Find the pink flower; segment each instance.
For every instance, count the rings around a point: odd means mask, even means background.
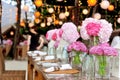
[[[94,46],[90,48],[89,52],[90,54],[103,55],[103,49],[99,46]]]
[[[92,18],[86,18],[82,23],[82,25],[80,29],[80,32],[82,39],[86,40],[90,39],[90,36],[97,36],[99,31],[100,31],[100,26],[101,28],[100,23],[100,21],[96,19]]]
[[[117,50],[114,48],[110,46],[108,45],[110,44],[104,43],[102,44],[97,45],[99,46],[94,46],[90,48],[89,53],[92,54],[100,55],[111,56],[117,56],[118,54]]]
[[[52,38],[52,40],[56,41],[57,37],[57,34],[55,33],[53,33]]]
[[[57,48],[59,44],[59,41],[56,41],[54,45],[55,48]]]
[[[62,29],[59,29],[59,37],[62,37],[63,31]]]
[[[47,31],[46,35],[46,39],[50,41],[51,39],[52,41],[52,37],[54,33],[55,33],[57,29],[53,29],[48,31]]]
[[[79,41],[77,41],[72,43],[68,46],[67,50],[70,51],[74,50],[75,51],[87,52],[87,48],[85,44]]]
[[[105,47],[103,48],[104,50],[104,55],[109,56],[117,56],[118,54],[117,50],[115,48],[111,47]]]
[[[26,39],[24,42],[23,40],[24,45],[28,45],[28,41]]]
[[[80,36],[77,30],[77,29],[76,25],[71,22],[66,22],[68,23],[64,23],[61,28],[63,30],[62,37],[64,40],[70,43],[72,43],[76,41]]]
[[[98,34],[100,30],[101,27],[100,24],[99,24],[92,22],[90,23],[88,23],[86,27],[87,33],[91,36],[98,36]]]
[[[3,44],[13,45],[11,44],[13,44],[12,40],[8,39],[9,40],[3,40]]]
[[[90,39],[91,36],[98,36],[99,42],[99,43],[103,43],[108,42],[110,37],[113,30],[112,28],[112,24],[107,21],[104,19],[99,20],[92,18],[86,18],[82,23],[82,25],[80,31],[80,32],[82,39],[86,40]]]
[[[110,37],[113,30],[112,28],[112,24],[111,23],[107,23],[109,22],[103,19],[100,20],[101,28],[99,34],[98,33],[99,38],[99,42],[102,43],[108,42]]]

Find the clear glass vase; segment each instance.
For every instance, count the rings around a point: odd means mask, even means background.
[[[111,60],[110,62],[111,57],[109,56],[96,56],[96,59],[95,66],[96,64],[95,69],[95,74],[96,72],[95,76],[96,80],[109,80],[110,79],[111,69]]]
[[[95,80],[95,56],[93,55],[86,54],[83,59],[82,64],[82,69],[81,76],[82,74],[81,80]]]

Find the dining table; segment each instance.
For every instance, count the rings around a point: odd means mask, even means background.
[[[67,70],[66,65],[71,67],[69,63],[61,63],[61,60],[60,59],[52,58],[54,59],[50,58],[52,59],[48,59],[49,58],[52,56],[50,55],[49,55],[45,52],[44,51],[45,55],[44,56],[41,50],[39,54],[33,52],[32,50],[30,53],[31,54],[27,54],[28,56],[28,80],[68,80],[66,79],[73,80],[81,80],[79,79],[81,75],[80,74],[80,70],[75,68],[68,68]],[[64,65],[66,69],[59,70],[61,69],[58,68],[62,65]],[[44,70],[50,69],[51,69],[51,68],[55,70],[51,71],[47,71],[47,72]],[[47,57],[48,60],[43,59],[46,57],[47,55]],[[40,54],[41,52],[42,54],[41,56]]]

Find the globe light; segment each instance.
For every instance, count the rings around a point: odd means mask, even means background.
[[[52,22],[53,21],[52,17],[47,17],[47,22]]]
[[[41,23],[41,27],[45,27],[45,23],[43,23],[45,22]]]
[[[42,0],[35,0],[35,2],[34,0],[35,6],[39,7],[43,5]]]
[[[109,5],[108,9],[109,11],[113,11],[114,9],[114,5]]]
[[[118,18],[117,21],[120,25],[120,18]]]
[[[108,8],[110,4],[109,2],[110,1],[104,0],[100,3],[100,7],[103,9],[107,9]]]
[[[64,14],[63,12],[59,14],[59,18],[61,19],[65,19],[66,15],[65,17],[65,12]]]
[[[87,9],[83,9],[82,13],[85,15],[89,14],[88,13],[88,10]]]
[[[53,13],[54,11],[54,9],[53,8],[49,8],[48,11],[49,13]]]
[[[13,31],[12,31],[10,31],[10,35],[12,35],[13,37],[14,33]]]
[[[47,22],[47,26],[50,26],[52,24],[49,22]]]
[[[95,13],[93,17],[96,19],[100,19],[101,18],[101,14],[99,13]]]
[[[65,16],[67,16],[68,17],[70,13],[67,11],[65,12]]]
[[[62,25],[64,23],[61,21],[59,21],[59,25]]]
[[[87,0],[88,5],[91,6],[95,6],[97,2],[97,0]]]

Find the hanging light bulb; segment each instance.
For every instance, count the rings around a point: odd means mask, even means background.
[[[52,24],[49,22],[47,22],[47,26],[50,26]]]
[[[45,27],[45,23],[43,23],[45,22],[41,23],[41,27]]]
[[[48,11],[49,13],[53,13],[54,11],[54,9],[53,8],[49,8]]]
[[[113,11],[114,9],[114,5],[109,5],[108,9],[109,11]]]
[[[95,13],[93,17],[96,19],[100,19],[101,18],[101,14],[99,13]]]
[[[97,2],[97,0],[87,0],[88,5],[91,6],[95,6]]]
[[[52,17],[47,17],[47,22],[52,22],[53,21]]]
[[[82,13],[85,15],[89,14],[88,13],[88,10],[87,9],[83,9]]]
[[[104,0],[100,3],[100,7],[103,9],[107,9],[108,8],[110,4],[109,2],[110,1]]]
[[[35,0],[35,2],[34,2],[37,7],[39,7],[43,5],[42,0]]]
[[[65,12],[65,16],[67,16],[68,17],[70,13],[67,11]]]
[[[10,31],[10,35],[12,35],[13,37],[14,33],[13,31],[12,31]]]
[[[62,25],[64,23],[61,21],[59,21],[59,25]]]
[[[117,21],[120,25],[120,18],[118,18]]]
[[[61,19],[65,19],[66,15],[65,17],[65,13],[61,12],[59,15],[60,20]]]

